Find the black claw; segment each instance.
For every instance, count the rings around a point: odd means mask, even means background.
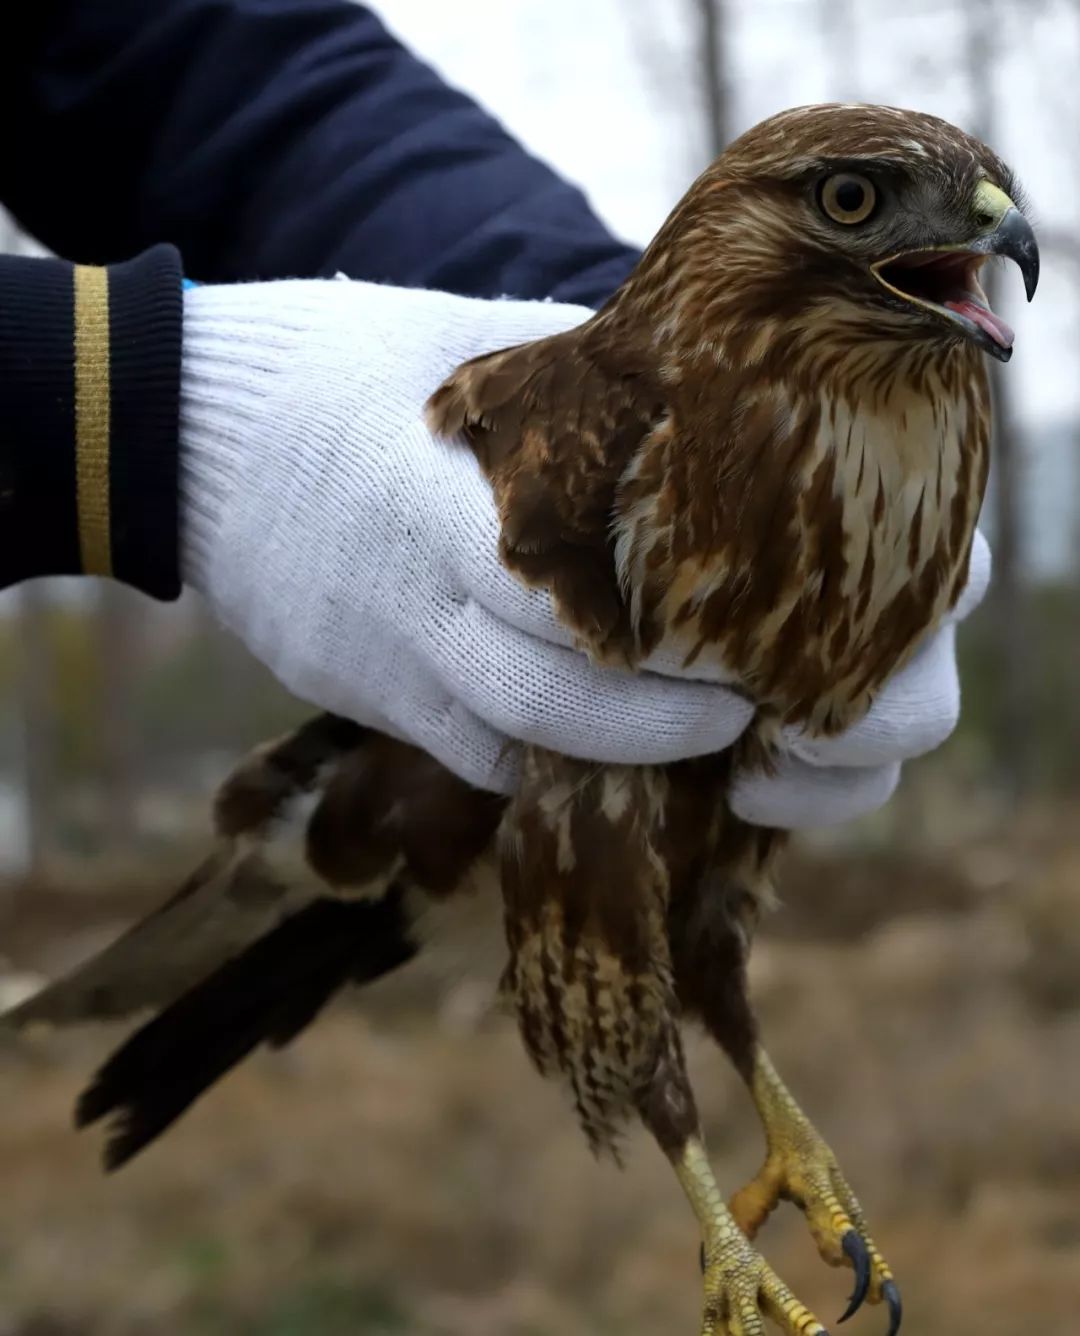
[[[882,1295],[888,1307],[890,1318],[890,1322],[887,1336],[897,1336],[902,1322],[903,1310],[901,1296],[895,1281],[889,1280],[882,1285]]]
[[[703,1241],[699,1246],[699,1266],[702,1274],[704,1275],[706,1270],[706,1251],[704,1243]]]
[[[849,1230],[842,1239],[842,1249],[852,1263],[855,1274],[855,1285],[847,1308],[839,1322],[844,1323],[857,1312],[867,1297],[871,1278],[871,1264],[868,1250],[862,1238],[853,1230]],[[891,1331],[889,1336],[896,1336]]]

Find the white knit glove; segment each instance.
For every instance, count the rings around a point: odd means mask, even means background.
[[[588,317],[586,309],[542,303],[488,302],[356,282],[294,281],[191,289],[185,296],[181,418],[183,577],[297,696],[420,745],[471,783],[502,791],[513,789],[522,741],[601,762],[660,763],[727,748],[748,724],[752,706],[721,686],[693,679],[663,659],[637,675],[592,666],[554,618],[546,593],[526,590],[502,568],[497,556],[498,524],[489,486],[467,448],[433,440],[421,421],[425,399],[458,364],[475,355],[562,330]],[[761,824],[792,826],[836,822],[876,807],[893,792],[901,759],[936,747],[955,726],[959,703],[951,628],[938,635],[882,695],[870,717],[848,735],[825,743],[790,737],[791,752],[775,778],[746,780],[734,799],[739,813]],[[989,551],[980,543],[967,608],[981,597],[989,570]]]

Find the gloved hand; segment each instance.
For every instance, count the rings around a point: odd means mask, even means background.
[[[183,576],[295,695],[413,742],[476,785],[507,792],[513,788],[522,741],[602,762],[659,763],[727,748],[750,722],[751,705],[722,686],[690,678],[674,663],[656,659],[651,671],[633,675],[591,665],[554,618],[546,593],[525,589],[502,568],[497,555],[498,521],[488,485],[468,449],[433,440],[422,423],[424,401],[451,370],[471,356],[571,327],[590,315],[582,308],[541,303],[489,302],[347,281],[287,281],[194,289],[185,293],[181,420]],[[849,734],[831,741],[805,741],[795,734],[777,776],[746,779],[735,796],[735,807],[750,820],[780,827],[845,820],[882,804],[895,786],[901,760],[937,746],[956,725],[958,692],[951,627],[941,631],[882,694],[870,716]],[[974,606],[985,588],[990,555],[980,540],[964,611]]]

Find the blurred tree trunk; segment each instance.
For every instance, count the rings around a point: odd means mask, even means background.
[[[1001,685],[994,726],[997,757],[1002,778],[1011,795],[1017,796],[1032,778],[1033,742],[1028,724],[1034,680],[1032,669],[1032,644],[1028,631],[1028,608],[1023,579],[1024,534],[1022,429],[1016,412],[1012,380],[996,362],[990,367],[994,412],[994,435],[992,445],[992,487],[994,550],[994,577],[989,598]],[[997,104],[994,75],[996,56],[995,33],[1002,16],[995,0],[964,0],[965,48],[973,134],[993,146],[997,141]],[[997,273],[987,273],[986,286],[992,304],[998,292]]]
[[[22,749],[26,874],[33,883],[46,883],[56,834],[55,805],[56,756],[55,699],[56,676],[53,649],[49,629],[49,602],[41,582],[30,581],[21,588],[18,621],[19,663],[17,684],[19,712],[22,729]]]
[[[134,596],[111,582],[102,581],[93,615],[93,632],[100,677],[96,770],[100,784],[101,804],[100,833],[104,848],[121,851],[129,846],[135,832],[135,808],[138,790],[138,760],[136,730],[131,710],[138,679],[139,631]]]
[[[1069,573],[1074,593],[1073,605],[1068,609],[1071,635],[1068,639],[1073,664],[1080,664],[1080,411],[1074,408],[1072,465],[1073,469],[1072,502],[1073,525],[1072,540],[1072,567]],[[1074,303],[1080,287],[1080,234],[1070,232],[1066,249],[1072,263],[1072,279],[1074,290]],[[1068,736],[1075,741],[1080,740],[1080,693],[1072,692],[1066,706]],[[1073,16],[1074,36],[1080,36],[1080,0],[1072,0],[1070,7]],[[1070,777],[1074,783],[1080,781],[1080,760],[1074,764]],[[1072,161],[1074,169],[1080,165],[1074,145]],[[1077,354],[1077,366],[1080,366],[1080,342],[1075,346]]]
[[[723,152],[730,140],[730,116],[727,51],[728,35],[726,0],[695,0],[699,23],[699,66],[705,118],[706,148],[709,160],[715,159]]]
[[[995,732],[1003,779],[1015,797],[1032,779],[1034,739],[1029,725],[1032,694],[1036,687],[1023,568],[1024,543],[1023,522],[1023,443],[1011,381],[997,364],[991,370],[994,423],[992,482],[994,550],[994,575],[989,598],[1002,683]],[[998,284],[990,283],[989,294],[993,305]]]
[[[1064,576],[1072,590],[1072,602],[1065,607],[1066,624],[1060,631],[1069,663],[1080,664],[1080,412],[1074,406],[1071,431],[1071,452],[1066,461],[1066,484],[1069,488],[1070,540],[1070,565]],[[1054,226],[1043,226],[1038,229],[1040,247],[1045,261],[1051,257],[1062,264],[1069,272],[1074,300],[1080,288],[1080,233]],[[1080,739],[1080,694],[1071,691],[1059,704],[1061,723],[1065,736],[1072,739]],[[1075,782],[1080,781],[1080,755],[1068,772],[1068,778]],[[1076,355],[1076,365],[1080,367],[1080,340],[1073,344]],[[1076,4],[1076,15],[1080,21],[1080,3]]]

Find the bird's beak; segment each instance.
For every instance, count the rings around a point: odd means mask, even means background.
[[[972,207],[980,229],[972,240],[893,256],[870,266],[873,274],[891,293],[919,306],[933,310],[957,326],[975,344],[999,360],[1006,361],[1011,357],[1014,335],[1010,327],[991,310],[977,273],[988,257],[999,256],[1015,260],[1021,272],[1029,302],[1035,294],[1039,276],[1039,254],[1036,238],[1028,221],[1005,192],[987,180],[981,180],[974,193]]]
[[[982,180],[976,190],[974,202],[977,214],[988,221],[988,230],[968,248],[974,254],[996,255],[1012,259],[1018,265],[1024,281],[1027,300],[1032,301],[1037,287],[1040,269],[1040,258],[1036,238],[1030,223],[1006,194],[990,182]]]

